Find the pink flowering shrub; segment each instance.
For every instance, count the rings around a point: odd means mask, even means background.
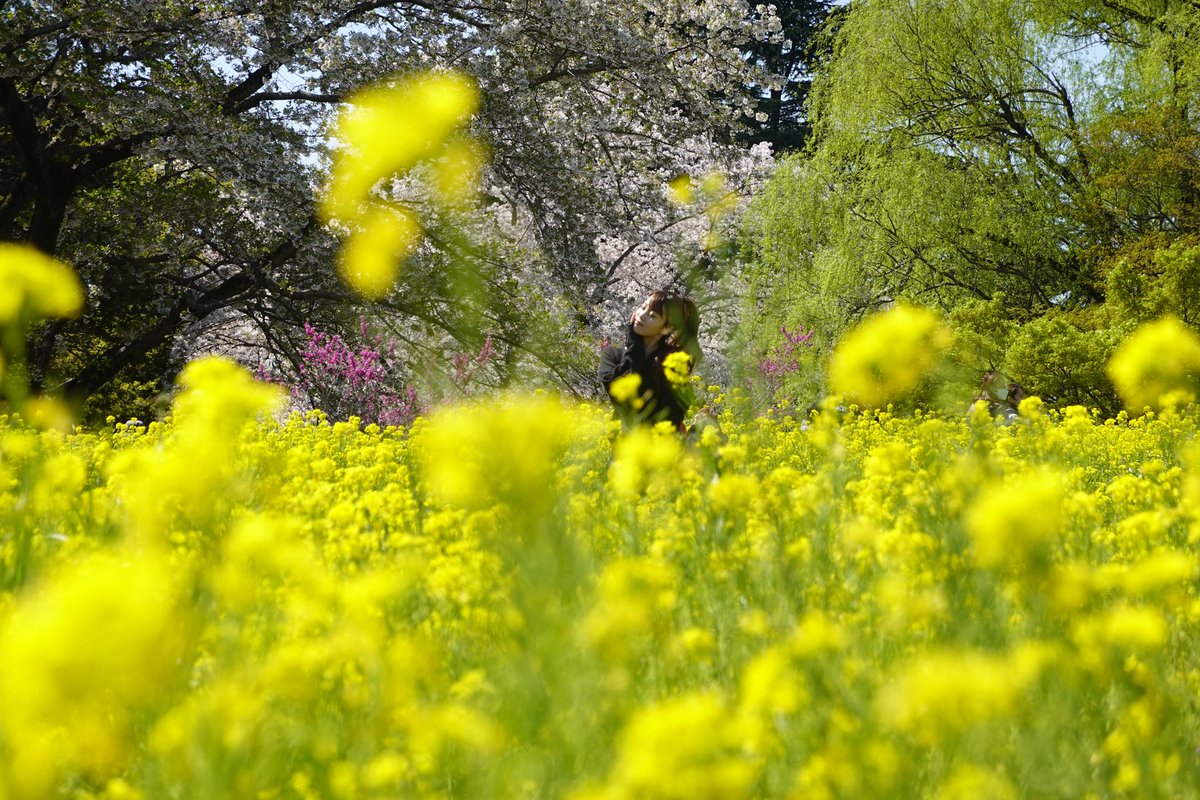
[[[291,383],[281,380],[260,364],[257,373],[258,379],[279,384],[288,389],[294,402],[302,408],[322,410],[332,420],[344,420],[354,416],[369,424],[408,426],[419,415],[428,411],[429,402],[420,402],[417,389],[401,380],[396,364],[397,340],[372,333],[365,319],[359,319],[359,339],[352,343],[341,335],[326,333],[309,324],[305,325],[306,345],[301,353],[296,379]],[[493,341],[489,334],[478,352],[457,352],[450,357],[450,379],[458,396],[469,396],[481,373],[496,357]]]
[[[353,346],[340,335],[325,333],[308,324],[304,325],[308,344],[301,354],[298,382],[290,388],[293,399],[303,405],[323,410],[331,419],[346,419],[354,415],[367,423],[409,426],[422,409],[415,389],[411,386],[397,386],[392,363],[395,357],[396,342],[379,334],[372,335],[365,320],[359,320],[363,344]]]
[[[786,378],[800,369],[802,355],[813,347],[813,331],[800,328],[791,333],[785,326],[781,326],[780,331],[783,336],[783,341],[773,346],[758,364],[757,372],[772,397],[776,396],[782,388]]]

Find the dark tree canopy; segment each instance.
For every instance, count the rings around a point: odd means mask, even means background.
[[[745,138],[752,142],[769,142],[776,154],[796,151],[803,147],[811,132],[806,110],[806,104],[817,57],[816,42],[818,32],[829,18],[833,4],[825,0],[787,0],[774,5],[781,24],[779,33],[769,40],[752,42],[747,56],[778,80],[775,84],[761,88],[757,99],[755,120]]]

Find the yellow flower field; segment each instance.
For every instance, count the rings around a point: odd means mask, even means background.
[[[1200,652],[1197,559],[1200,513],[1195,414],[1178,410],[1105,421],[1078,407],[1052,412],[1026,400],[1019,422],[825,409],[806,418],[774,415],[741,424],[726,410],[689,442],[644,428],[622,436],[608,409],[536,395],[444,410],[401,430],[327,422],[318,414],[270,422],[276,395],[234,365],[211,358],[189,365],[169,421],[92,433],[40,431],[9,417],[0,429],[0,797],[291,798],[449,797],[508,798],[1184,798],[1200,796]]]

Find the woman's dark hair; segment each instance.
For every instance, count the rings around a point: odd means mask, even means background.
[[[666,342],[673,348],[684,350],[692,357],[693,365],[698,364],[702,356],[698,342],[700,321],[698,308],[691,299],[677,293],[661,289],[650,292],[645,302],[648,309],[663,316],[666,326],[672,330]]]
[[[662,315],[665,319],[664,306],[672,295],[664,290],[655,290],[650,293],[645,302],[649,310]]]
[[[692,357],[693,365],[698,364],[702,356],[698,342],[700,321],[698,308],[690,298],[677,294],[668,294],[663,291],[662,312],[667,325],[672,331],[668,341],[674,347],[685,351]],[[653,296],[660,293],[656,291]]]

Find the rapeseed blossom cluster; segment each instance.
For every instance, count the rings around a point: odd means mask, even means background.
[[[392,288],[401,263],[419,247],[425,231],[413,205],[393,202],[375,189],[381,180],[406,174],[423,166],[430,198],[437,206],[454,207],[470,200],[483,159],[480,145],[462,131],[480,103],[478,88],[470,79],[456,72],[429,72],[394,78],[353,94],[332,133],[343,146],[334,161],[329,186],[320,209],[325,219],[351,228],[339,256],[339,270],[344,280],[361,295],[379,300]]]
[[[1108,371],[1122,398],[1131,409],[1140,411],[1144,407],[1160,408],[1164,406],[1193,402],[1197,399],[1197,390],[1200,386],[1200,336],[1174,317],[1165,317],[1143,325],[1124,342],[1112,358]]]
[[[23,314],[30,318],[75,316],[82,310],[83,292],[78,278],[71,268],[28,245],[4,242],[0,244],[0,328],[13,324]]]
[[[952,333],[933,311],[899,303],[894,308],[866,319],[844,337],[835,348],[829,367],[829,381],[834,392],[845,396],[848,400],[870,407],[883,407],[913,391],[932,371],[941,352],[951,343]]]

